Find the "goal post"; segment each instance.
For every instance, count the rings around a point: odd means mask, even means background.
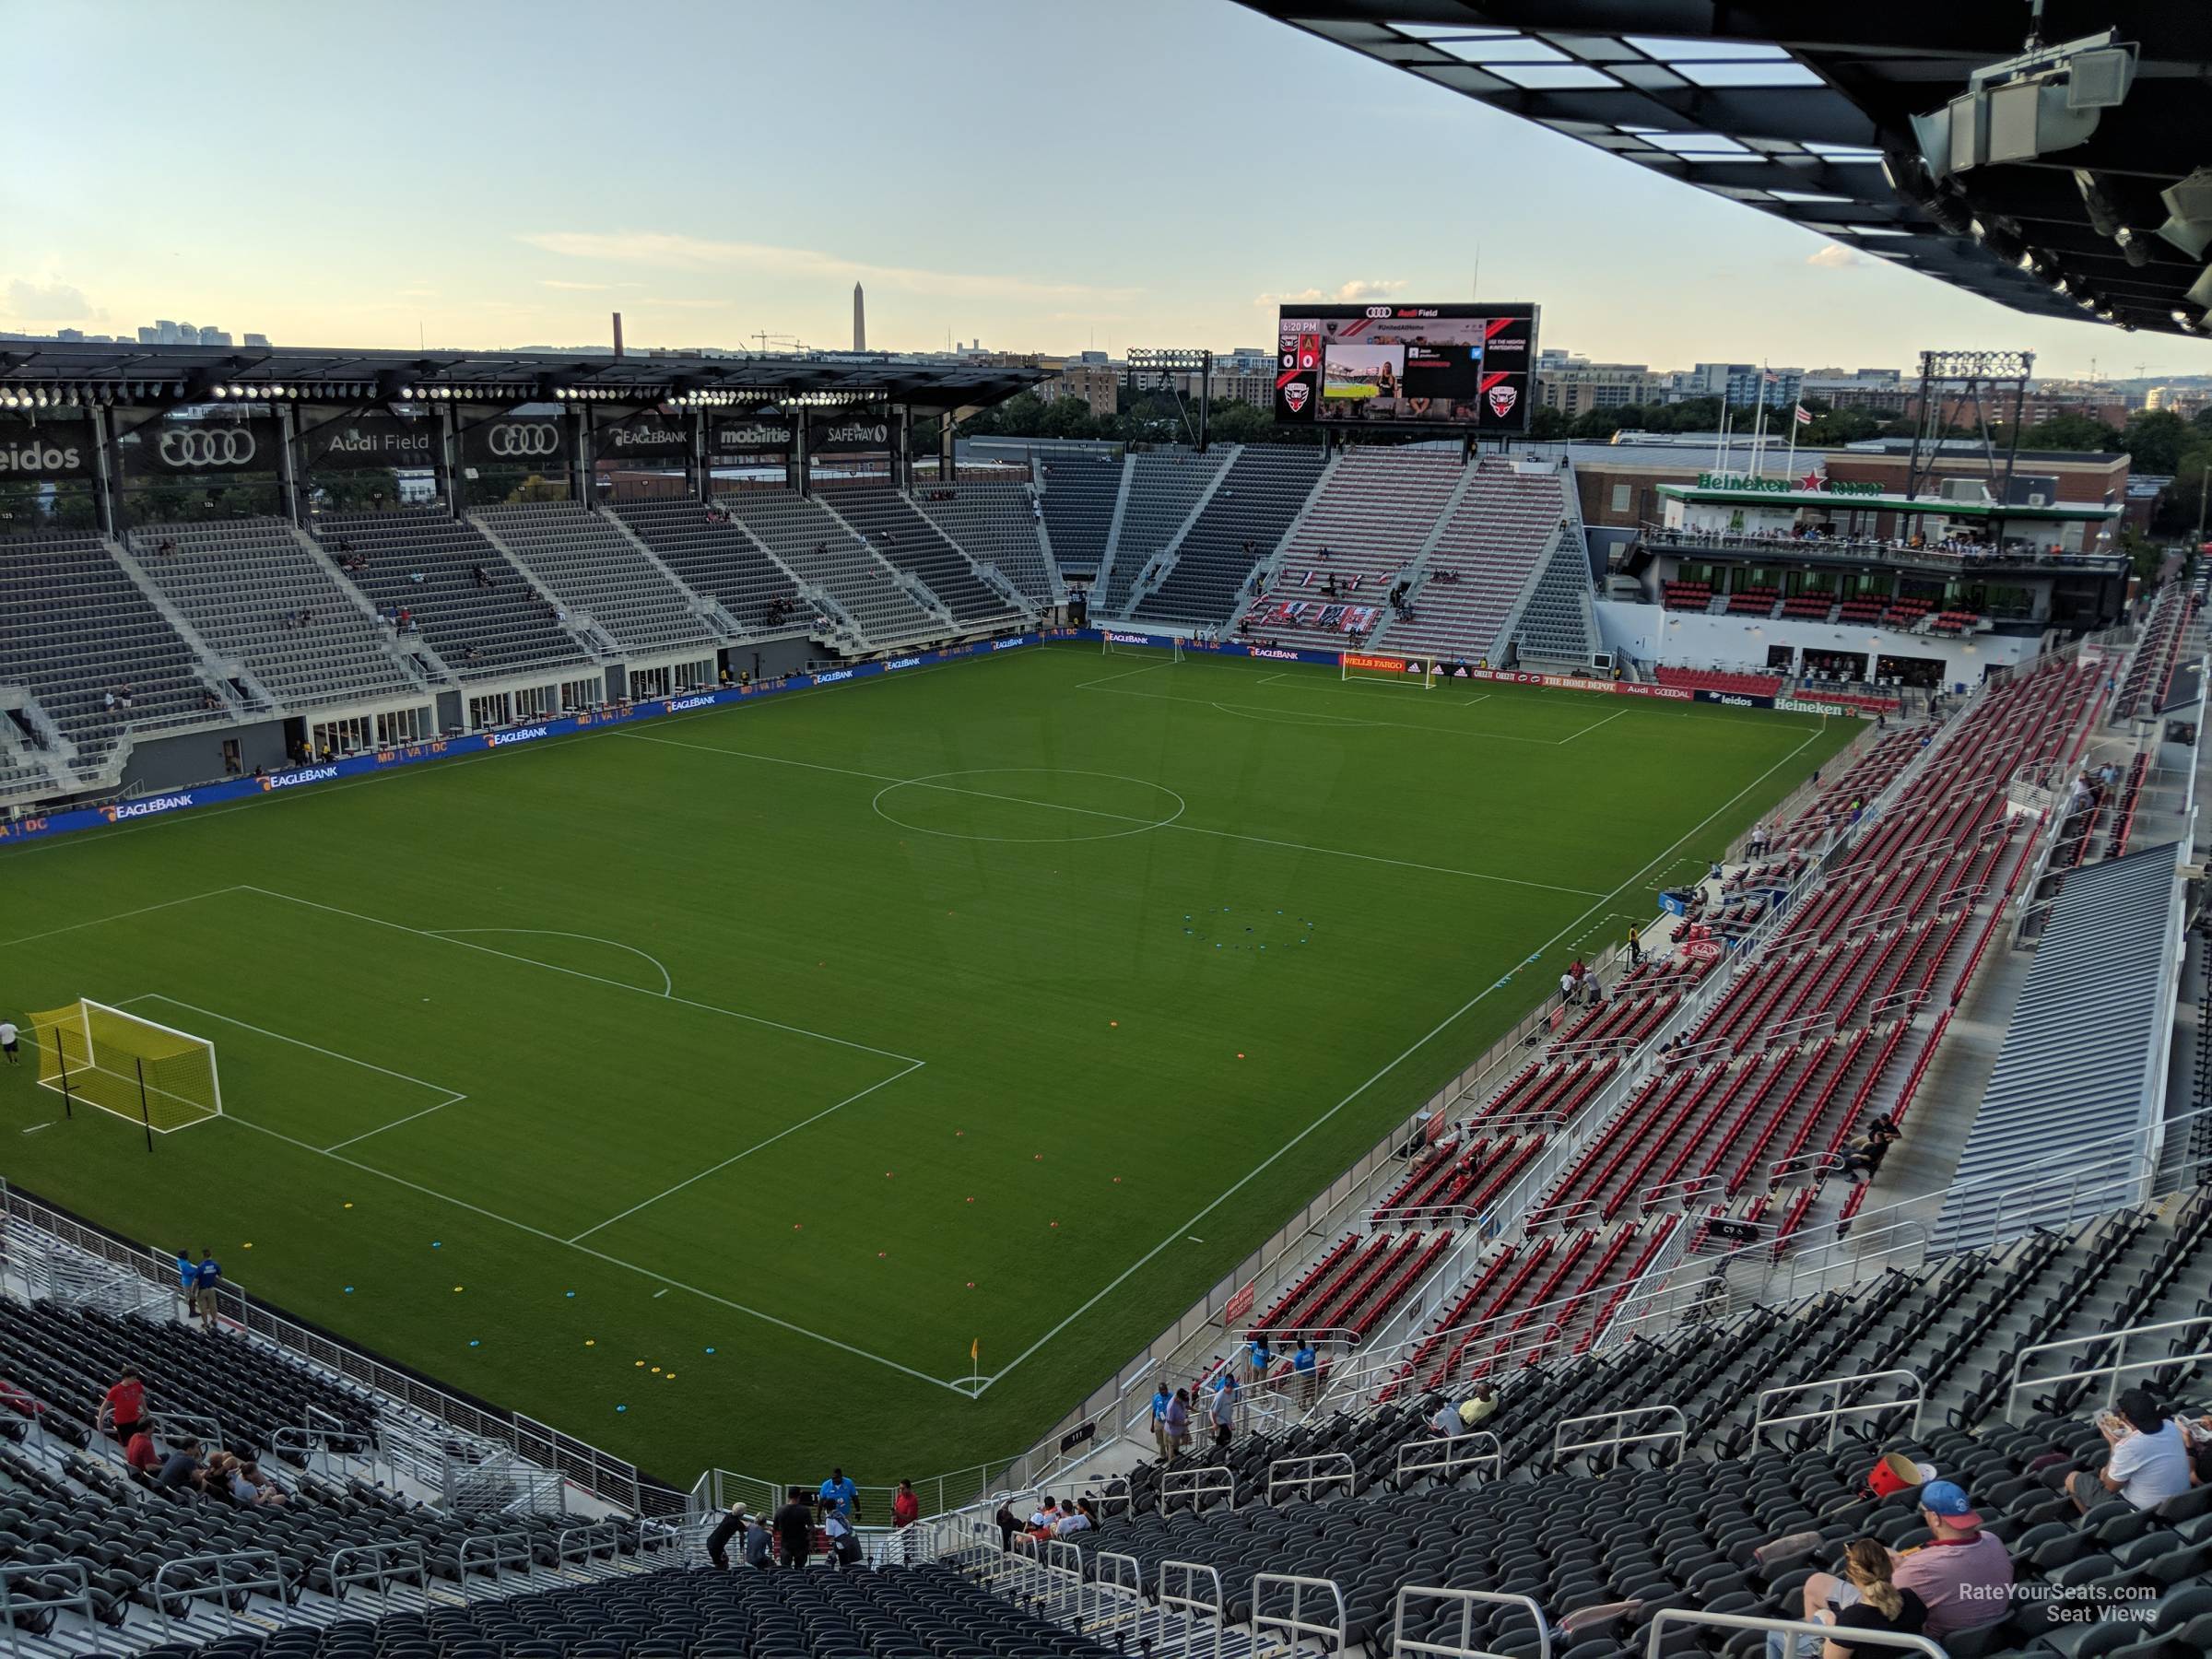
[[[39,1085],[63,1094],[66,1102],[84,1102],[142,1124],[152,1132],[168,1133],[223,1115],[215,1051],[210,1041],[88,999],[29,1017],[39,1044]]]
[[[1437,680],[1436,663],[1430,659],[1345,653],[1340,654],[1340,677],[1344,682],[1369,681],[1410,685],[1432,689]]]
[[[1158,661],[1163,653],[1171,662],[1181,663],[1185,659],[1182,637],[1139,634],[1108,629],[1101,630],[1102,654],[1106,656],[1136,656]]]

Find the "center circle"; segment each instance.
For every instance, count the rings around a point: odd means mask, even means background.
[[[1047,767],[1012,767],[950,771],[896,782],[877,792],[871,804],[876,814],[904,830],[944,838],[1012,843],[1060,843],[1113,839],[1150,831],[1174,823],[1187,809],[1187,801],[1167,786],[1123,774]],[[1059,828],[1059,834],[1003,834],[964,826],[974,823]],[[1159,815],[1169,802],[1173,809]]]

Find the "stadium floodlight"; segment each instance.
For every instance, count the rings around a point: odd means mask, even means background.
[[[223,1115],[215,1051],[210,1041],[85,998],[68,1006],[29,1016],[40,1047],[38,1084],[63,1095],[65,1110],[80,1101],[143,1124],[149,1135],[182,1129]]]
[[[2139,53],[2136,43],[2117,41],[2115,30],[2047,47],[2032,43],[2027,52],[1972,72],[1967,90],[1934,112],[1910,118],[1914,136],[1930,172],[1938,180],[1984,165],[2028,161],[2085,143],[2097,130],[2102,111],[2122,104],[2133,85]]]

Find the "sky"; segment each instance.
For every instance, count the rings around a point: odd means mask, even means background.
[[[1910,367],[1926,347],[2032,348],[2041,376],[2212,373],[2212,345],[2025,316],[1684,186],[1219,0],[668,0],[641,11],[570,0],[382,0],[369,10],[300,0],[206,0],[183,10],[151,0],[0,0],[0,35],[17,69],[1,107],[0,329],[127,333],[159,317],[265,334],[280,345],[490,348],[605,344],[617,309],[631,346],[753,346],[756,334],[848,347],[853,282],[865,284],[871,347],[1058,352],[1136,346],[1268,347],[1277,299],[1515,300],[1542,305],[1541,342],[1605,361]]]

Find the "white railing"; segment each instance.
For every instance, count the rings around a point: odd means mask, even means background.
[[[260,1594],[282,1603],[287,1597],[288,1583],[281,1559],[272,1550],[261,1549],[177,1558],[161,1563],[147,1586],[147,1597],[159,1616],[165,1640],[174,1638],[174,1620],[187,1617],[194,1601],[214,1599],[227,1627],[257,1628],[260,1621],[241,1618],[253,1594]],[[171,1574],[180,1574],[191,1582],[173,1582]]]
[[[1198,1511],[1204,1499],[1226,1496],[1232,1510],[1235,1506],[1235,1484],[1232,1471],[1224,1465],[1208,1465],[1189,1469],[1170,1469],[1161,1474],[1159,1506],[1165,1512],[1172,1499],[1187,1498],[1194,1513]]]
[[[1650,1625],[1644,1652],[1648,1659],[1660,1659],[1665,1630],[1697,1625],[1724,1630],[1750,1630],[1785,1637],[1785,1651],[1794,1651],[1798,1639],[1813,1635],[1832,1641],[1835,1626],[1803,1621],[1731,1614],[1667,1606],[1659,1609]],[[1930,1655],[1932,1659],[1949,1659],[1945,1648],[1925,1636],[1872,1629],[1852,1631],[1852,1646],[1864,1644],[1893,1648]]]
[[[1677,1463],[1688,1443],[1688,1429],[1687,1415],[1679,1406],[1668,1403],[1627,1407],[1564,1418],[1554,1425],[1553,1455],[1556,1460],[1593,1450],[1610,1453],[1617,1464],[1621,1449],[1642,1444],[1673,1444]],[[1609,1425],[1608,1430],[1571,1440],[1570,1435],[1591,1424]],[[1642,1427],[1646,1421],[1656,1421],[1665,1427]]]
[[[2129,1360],[2126,1354],[2131,1341],[2171,1333],[2212,1331],[2212,1316],[2193,1316],[2034,1345],[2017,1353],[2014,1380],[2006,1391],[2005,1419],[2011,1423],[2021,1393],[2031,1388],[2105,1378],[2105,1405],[2109,1409],[2118,1398],[2122,1376],[2176,1365],[2192,1366],[2212,1359],[2212,1349],[2200,1335],[2187,1352],[2171,1352]],[[2034,1375],[2030,1374],[2030,1362],[2038,1356],[2057,1353],[2092,1355],[2111,1344],[2112,1356],[2110,1362]]]
[[[1552,1630],[1536,1601],[1528,1596],[1499,1592],[1414,1585],[1403,1586],[1394,1601],[1390,1653],[1394,1655],[1414,1655],[1423,1659],[1507,1659],[1500,1651],[1480,1647],[1475,1643],[1473,1625],[1477,1606],[1500,1606],[1524,1612],[1535,1628],[1537,1641],[1536,1659],[1552,1659]],[[1460,1633],[1456,1643],[1417,1638],[1408,1633],[1408,1612],[1416,1601],[1434,1605],[1428,1610],[1431,1618],[1441,1610],[1456,1606],[1460,1614]],[[1525,1659],[1525,1648],[1516,1648],[1513,1659]]]
[[[1916,1371],[1895,1368],[1763,1389],[1756,1398],[1752,1429],[1754,1442],[1768,1429],[1785,1429],[1796,1423],[1825,1422],[1824,1448],[1832,1450],[1837,1433],[1844,1418],[1881,1415],[1910,1407],[1907,1435],[1917,1435],[1925,1401],[1925,1384]],[[1851,1404],[1846,1395],[1854,1389],[1872,1386],[1884,1382],[1895,1382],[1911,1389],[1895,1398]],[[1803,1411],[1777,1411],[1772,1407],[1793,1404],[1799,1395],[1828,1394],[1829,1403]]]
[[[1503,1449],[1497,1434],[1487,1430],[1475,1430],[1454,1436],[1404,1441],[1397,1447],[1393,1481],[1397,1489],[1403,1490],[1411,1480],[1432,1476],[1447,1486],[1478,1469],[1486,1468],[1491,1481],[1503,1477]]]
[[[1348,1452],[1331,1452],[1274,1460],[1268,1465],[1267,1500],[1271,1505],[1278,1503],[1285,1494],[1312,1498],[1331,1487],[1341,1487],[1344,1496],[1352,1495],[1357,1467]]]
[[[1160,1562],[1157,1603],[1163,1616],[1163,1639],[1165,1617],[1171,1612],[1182,1615],[1194,1628],[1202,1621],[1211,1629],[1211,1659],[1223,1659],[1226,1603],[1219,1570],[1206,1564],[1171,1559]],[[1186,1631],[1179,1659],[1200,1659],[1204,1653],[1194,1630]]]
[[[1256,1649],[1265,1631],[1281,1631],[1285,1640],[1283,1653],[1299,1653],[1304,1641],[1312,1641],[1323,1654],[1343,1654],[1348,1648],[1348,1618],[1342,1589],[1332,1580],[1296,1574],[1261,1572],[1253,1576],[1252,1627]],[[1267,1606],[1271,1591],[1279,1598],[1287,1592],[1288,1610],[1277,1611]]]

